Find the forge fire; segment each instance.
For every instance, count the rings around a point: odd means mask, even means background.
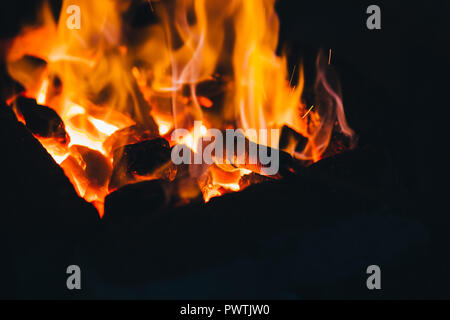
[[[170,205],[177,206],[197,201],[207,202],[226,193],[240,191],[250,185],[294,175],[302,168],[354,146],[356,137],[346,121],[340,87],[331,62],[332,50],[325,50],[317,55],[313,85],[306,86],[303,64],[300,58],[290,69],[287,54],[278,48],[279,21],[274,7],[275,0],[206,0],[150,1],[147,9],[158,18],[151,26],[133,27],[128,24],[126,13],[131,3],[127,1],[89,0],[64,0],[58,22],[53,18],[48,5],[44,2],[39,14],[40,26],[25,28],[12,42],[7,55],[9,75],[23,86],[24,91],[9,100],[10,107],[64,171],[80,197],[94,204],[103,217],[105,198],[111,193],[130,185],[150,180],[162,187]],[[201,161],[180,161],[183,159],[196,159]],[[225,133],[235,129],[233,136]]]

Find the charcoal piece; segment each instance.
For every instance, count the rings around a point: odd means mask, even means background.
[[[127,145],[133,144],[144,141],[154,139],[159,137],[160,135],[139,125],[134,125],[129,127],[124,128],[117,131],[107,138],[103,144],[105,151],[112,156],[115,150],[116,150]]]
[[[215,163],[223,170],[228,171],[232,171],[237,168],[249,170],[256,173],[267,176],[271,178],[278,179],[295,174],[301,167],[300,163],[284,151],[258,144],[251,141],[238,132],[235,137],[234,142],[234,150],[230,149],[232,156],[227,160],[227,151],[226,134],[223,135],[223,146],[221,163]],[[262,151],[270,159],[269,163],[265,164],[260,155]],[[245,140],[243,153],[239,153],[242,151],[238,147],[240,138]],[[267,169],[271,167],[271,165],[273,170],[278,169],[274,174]],[[257,154],[252,154],[250,150],[255,150]],[[278,152],[278,157],[275,156]],[[278,163],[273,163],[275,161]]]
[[[26,127],[38,138],[50,138],[59,144],[64,145],[68,145],[70,139],[65,129],[65,126],[62,120],[56,112],[49,107],[38,105],[34,99],[22,97],[17,97],[15,104],[17,110],[23,118],[26,124]]]
[[[76,156],[69,155],[60,165],[66,175],[74,187],[77,192],[79,196],[84,196],[85,192],[89,185],[89,181],[87,177],[83,168],[83,164]]]
[[[109,186],[109,190],[113,190],[127,184],[146,180],[161,179],[174,180],[176,173],[176,167],[171,160],[171,150],[168,141],[163,138],[156,138],[158,139],[149,140],[130,145],[127,145],[118,149],[114,153],[114,158],[113,172]]]
[[[219,183],[231,185],[231,184],[235,184],[239,181],[241,177],[241,173],[239,169],[236,169],[232,171],[225,171],[218,166],[214,164],[210,166],[209,166],[208,170],[210,173],[214,182]]]
[[[357,137],[350,137],[341,132],[336,126],[334,126],[332,132],[329,144],[328,146],[322,155],[322,159],[334,156],[353,149],[355,148],[358,142]]]
[[[279,149],[289,153],[293,153],[294,151],[298,152],[302,152],[308,143],[308,139],[290,127],[286,125],[282,127],[279,142]]]
[[[72,156],[77,157],[84,163],[84,169],[86,177],[88,178],[91,184],[98,187],[102,186],[106,186],[107,182],[108,182],[112,172],[112,167],[110,162],[101,152],[94,150],[88,148],[83,146],[75,145],[70,148],[70,152]]]
[[[190,171],[190,164],[180,163],[182,164],[177,165],[177,172],[176,179],[187,178],[188,178],[191,176]],[[173,150],[173,147],[170,149]]]
[[[241,177],[241,170],[237,169],[232,170],[228,170],[229,168],[222,169],[219,165],[213,164],[208,167],[208,168],[200,178],[199,176],[198,182],[199,186],[202,191],[204,200],[207,202],[213,197],[215,197],[231,192],[240,190],[238,184]]]
[[[124,223],[135,223],[138,218],[150,215],[168,203],[169,199],[167,182],[163,180],[151,180],[128,185],[122,187],[108,195],[105,200],[105,213],[103,217],[103,221],[108,224],[118,224],[120,227]]]
[[[253,172],[249,174],[242,176],[239,182],[240,190],[242,190],[252,185],[271,181],[271,179],[265,176]]]
[[[103,214],[103,205],[104,199],[108,192],[108,183],[111,175],[112,169],[111,163],[103,154],[98,151],[90,149],[83,146],[75,145],[70,148],[70,154],[60,165],[63,169],[66,175],[74,186],[78,194],[88,201],[94,204],[99,212],[101,217]]]

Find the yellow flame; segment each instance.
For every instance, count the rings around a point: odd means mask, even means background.
[[[164,135],[168,133],[170,129],[168,125],[164,124],[160,124],[159,127],[159,131],[160,135]]]
[[[119,128],[106,122],[95,118],[91,116],[88,117],[88,118],[91,123],[101,132],[109,136],[113,134],[115,131],[119,130]]]
[[[69,103],[69,105],[65,112],[62,116],[63,116],[63,118],[69,119],[76,115],[81,114],[85,114],[86,112],[85,108],[84,108],[81,106],[73,103]]]
[[[71,138],[70,146],[75,145],[80,145],[88,147],[88,148],[102,152],[103,154],[107,154],[106,153],[103,148],[103,139],[101,140],[97,140],[89,135],[84,129],[80,129],[73,126],[70,125],[66,125],[66,130],[69,135]]]
[[[103,143],[105,139],[116,131],[120,129],[119,127],[108,123],[92,116],[86,116],[86,111],[85,108],[77,104],[68,101],[64,112],[62,116],[65,120],[66,130],[71,139],[69,146],[76,145],[81,145],[100,152],[106,155],[106,152],[103,147]],[[98,134],[92,134],[89,129],[84,126],[78,127],[72,124],[70,120],[79,115],[85,116],[87,121],[89,121],[98,132]]]
[[[37,96],[36,100],[38,104],[43,105],[45,104],[47,95],[48,85],[48,79],[44,79],[37,95]]]

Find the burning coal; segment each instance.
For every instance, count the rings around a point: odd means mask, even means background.
[[[324,157],[333,133],[338,131],[346,140],[347,147],[352,147],[354,134],[346,122],[339,85],[327,80],[331,69],[329,57],[318,55],[313,102],[303,97],[305,83],[302,63],[298,64],[296,80],[287,70],[287,56],[275,53],[278,42],[279,22],[274,8],[275,0],[190,0],[152,1],[150,14],[158,16],[158,23],[135,30],[123,18],[136,1],[84,0],[73,1],[65,0],[57,24],[46,5],[41,9],[41,26],[24,28],[21,35],[14,39],[8,53],[8,72],[25,87],[24,97],[19,97],[11,103],[17,115],[61,166],[81,197],[96,205],[101,215],[105,196],[123,186],[149,180],[162,180],[176,196],[176,203],[186,203],[202,195],[204,201],[267,179],[278,179],[288,174],[295,174],[298,167],[318,161]],[[79,21],[71,21],[80,28],[68,28],[67,21],[72,18],[74,5],[79,7]],[[242,129],[230,139],[239,138],[240,143],[229,148],[227,130]]]

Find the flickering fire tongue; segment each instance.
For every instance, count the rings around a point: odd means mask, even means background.
[[[24,85],[28,99],[21,97],[13,103],[17,115],[61,166],[81,197],[96,205],[101,215],[105,196],[120,187],[147,180],[158,180],[177,186],[170,189],[183,204],[199,196],[191,182],[196,181],[205,201],[228,192],[238,191],[250,184],[294,174],[299,167],[320,160],[328,146],[333,132],[338,131],[351,143],[354,132],[347,126],[338,85],[327,82],[327,74],[331,69],[329,57],[318,56],[313,102],[303,99],[304,75],[301,62],[289,75],[286,55],[277,55],[279,23],[274,7],[275,0],[178,0],[152,3],[152,14],[158,15],[159,23],[133,31],[140,36],[128,40],[125,32],[131,28],[121,19],[130,2],[77,0],[82,15],[79,29],[67,28],[68,15],[63,9],[56,25],[46,4],[41,13],[43,25],[35,29],[26,28],[12,43],[8,56],[10,75]],[[241,155],[247,162],[239,163],[233,158],[215,156],[213,163],[175,164],[171,156],[178,145],[188,146],[183,152],[194,155],[204,151],[212,129],[223,132],[227,129],[243,129],[245,143]],[[252,156],[251,151],[264,148],[280,156],[280,171],[268,175],[260,158]],[[264,130],[279,133],[263,140],[260,133]],[[196,121],[202,123],[196,133],[194,125]],[[175,135],[181,128],[186,132],[183,136]],[[64,0],[64,9],[74,1]],[[212,145],[218,140],[210,139]]]

